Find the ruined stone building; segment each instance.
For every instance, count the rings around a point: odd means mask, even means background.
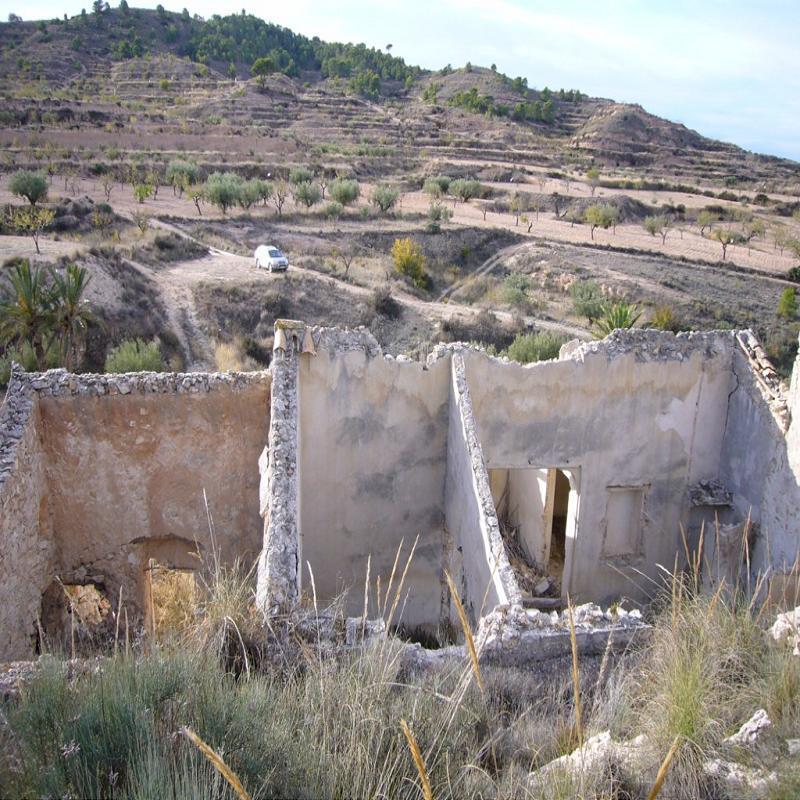
[[[797,381],[787,393],[749,332],[674,334],[640,330],[615,333],[603,341],[565,345],[558,360],[521,366],[462,345],[439,346],[424,363],[384,355],[369,331],[313,328],[285,320],[277,325],[271,370],[253,373],[89,375],[14,372],[0,416],[0,659],[25,658],[35,651],[43,601],[54,582],[96,585],[115,603],[120,591],[131,615],[147,613],[142,574],[153,561],[191,572],[216,549],[224,562],[257,563],[257,601],[266,611],[291,605],[312,586],[320,606],[346,591],[348,614],[362,613],[368,558],[371,588],[379,576],[386,587],[401,543],[406,554],[416,540],[402,611],[404,625],[435,629],[453,616],[443,572],[451,573],[474,622],[498,607],[546,608],[569,596],[577,602],[647,601],[706,529],[707,580],[745,580],[765,571],[772,583],[786,581],[797,556],[800,452]]]

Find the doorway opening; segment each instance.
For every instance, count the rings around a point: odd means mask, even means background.
[[[532,468],[497,468],[488,470],[491,489],[501,531],[511,565],[524,596],[526,605],[543,608],[557,607],[566,596],[572,548],[569,540],[574,539],[577,517],[577,489],[572,486],[571,478],[572,472],[555,467]]]

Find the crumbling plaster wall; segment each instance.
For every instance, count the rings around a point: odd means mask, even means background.
[[[451,544],[449,555],[450,572],[460,583],[461,598],[474,622],[497,606],[518,603],[521,596],[502,541],[485,463],[478,438],[462,354],[456,351],[450,359],[451,377],[449,405],[445,499],[446,524]]]
[[[42,443],[42,427],[36,394],[28,384],[13,375],[0,415],[0,661],[24,658],[32,654],[36,635],[36,620],[39,613],[41,596],[52,578],[53,543],[48,519],[49,515],[44,465],[45,459]]]
[[[602,342],[584,344],[561,360],[523,366],[508,364],[473,351],[466,359],[468,381],[487,467],[558,467],[579,470],[579,518],[573,550],[571,576],[565,589],[580,599],[606,602],[622,595],[643,599],[655,588],[639,572],[659,580],[656,564],[671,565],[680,543],[679,526],[686,516],[688,487],[698,481],[717,477],[731,379],[732,335],[715,333],[668,336],[655,331],[617,332]],[[645,487],[644,511],[637,546],[628,556],[604,556],[608,487]]]
[[[417,534],[420,538],[406,581],[408,596],[401,619],[406,625],[435,624],[441,615],[444,535],[444,493],[450,365],[444,360],[425,366],[417,362],[384,356],[370,332],[324,329],[315,333],[317,355],[299,355],[299,518],[302,582],[304,589],[311,590],[307,562],[312,566],[318,600],[326,603],[349,586],[348,613],[361,613],[368,555],[373,587],[378,574],[385,590],[401,540],[406,544],[400,568]]]
[[[754,525],[755,536],[750,556],[752,577],[764,572],[781,573],[791,568],[800,552],[800,526],[798,514],[800,507],[800,370],[796,361],[788,397],[752,333],[744,332],[738,336],[733,361],[735,381],[731,392],[722,459],[724,485],[732,493],[734,508],[740,518],[750,517]]]
[[[212,546],[203,494],[205,489],[214,523],[216,543],[223,561],[230,563],[240,557],[246,565],[255,560],[261,546],[261,527],[258,512],[258,457],[266,437],[269,414],[270,374],[152,374],[74,376],[59,370],[24,378],[34,390],[40,416],[41,455],[38,463],[44,478],[41,488],[27,486],[28,503],[38,510],[37,490],[46,502],[47,514],[39,526],[39,535],[52,538],[54,551],[49,566],[48,582],[58,576],[66,583],[99,582],[113,599],[123,585],[123,599],[133,619],[142,609],[143,570],[148,557],[163,551],[166,543],[179,541],[187,552],[197,545],[209,556]],[[13,523],[15,534],[27,539],[37,530],[32,520],[20,519]],[[18,461],[14,475],[23,478],[27,469]]]

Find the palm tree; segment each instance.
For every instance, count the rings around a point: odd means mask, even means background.
[[[59,341],[61,362],[70,372],[78,362],[79,345],[83,342],[89,324],[97,322],[96,316],[92,313],[83,297],[90,278],[86,269],[75,264],[69,264],[63,277],[51,269],[53,285],[54,309],[54,329]]]
[[[623,301],[614,303],[606,304],[600,317],[595,323],[597,328],[595,338],[601,339],[617,329],[632,329],[641,316],[641,312],[637,306]]]
[[[21,346],[27,343],[32,347],[38,370],[46,370],[46,357],[54,334],[53,289],[45,284],[43,271],[38,268],[31,270],[29,261],[22,261],[15,266],[10,275],[12,290],[11,298],[0,304],[0,342],[4,345]]]

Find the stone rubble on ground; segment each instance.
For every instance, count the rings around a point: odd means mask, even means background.
[[[742,747],[753,748],[759,745],[772,727],[772,723],[765,709],[758,709],[748,721],[744,723],[738,731],[724,740],[724,744],[734,747]]]
[[[724,786],[729,796],[738,800],[761,800],[767,796],[771,788],[777,783],[778,777],[774,771],[766,772],[734,762],[721,759],[713,759],[705,762],[704,771],[707,777]]]
[[[645,735],[641,735],[627,742],[616,742],[612,739],[610,731],[607,730],[590,738],[579,748],[548,763],[528,776],[528,790],[534,793],[545,790],[560,776],[565,776],[571,782],[578,781],[582,775],[593,782],[605,778],[609,779],[621,768],[632,775],[642,771],[648,759],[647,741]]]
[[[793,648],[793,654],[800,657],[800,605],[791,611],[778,614],[775,622],[770,629],[770,634],[776,642],[785,642]]]

